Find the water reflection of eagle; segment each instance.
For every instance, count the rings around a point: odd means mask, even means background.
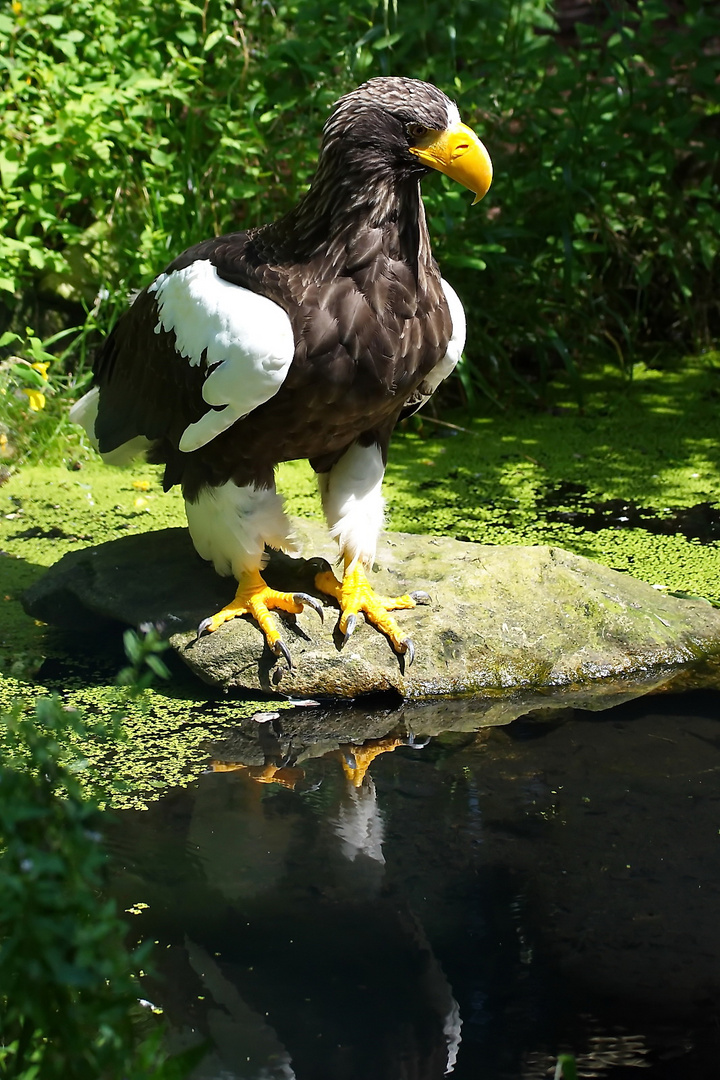
[[[383,849],[385,825],[371,776],[361,770],[355,753],[333,753],[313,766],[320,769],[320,787],[312,786],[306,799],[257,780],[273,771],[266,765],[222,775],[210,774],[200,779],[183,843],[196,854],[197,882],[192,890],[173,891],[173,912],[176,940],[156,954],[163,983],[145,990],[160,1003],[173,1030],[207,1038],[215,1048],[193,1076],[197,1080],[306,1080],[438,1080],[452,1070],[460,1041],[461,1024],[456,1000],[419,922],[405,902],[386,892]],[[295,787],[302,771],[296,767],[294,777],[286,772],[285,785]],[[167,924],[149,929],[154,936],[167,939]],[[159,896],[148,910],[167,911]]]

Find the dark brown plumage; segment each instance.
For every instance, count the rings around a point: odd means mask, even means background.
[[[472,132],[460,125],[455,106],[435,87],[409,79],[375,79],[340,100],[325,127],[317,171],[307,195],[277,223],[204,241],[185,251],[136,299],[99,352],[94,367],[97,414],[91,418],[100,453],[108,454],[142,436],[149,441],[148,459],[165,465],[165,489],[180,482],[189,505],[227,484],[243,490],[274,489],[273,469],[281,461],[307,457],[318,474],[328,474],[350,448],[377,448],[384,468],[391,433],[408,400],[410,412],[434,387],[433,372],[442,370],[454,330],[447,292],[432,254],[418,182],[431,165],[452,174],[454,157],[464,156]],[[208,391],[225,335],[257,335],[257,325],[239,324],[233,298],[243,299],[245,290],[271,301],[267,340],[282,375],[243,416],[242,383],[264,379],[257,351],[237,345],[234,381],[220,402]],[[447,166],[435,165],[436,135],[454,133]],[[216,432],[205,442],[199,433],[188,450],[191,425]],[[367,561],[366,551],[352,555],[345,545],[346,564]],[[226,397],[238,418],[223,428]],[[287,319],[294,344],[283,353]]]

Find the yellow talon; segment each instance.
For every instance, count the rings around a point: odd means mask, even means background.
[[[363,566],[356,564],[347,566],[341,583],[331,571],[323,571],[315,576],[315,585],[319,590],[334,597],[341,607],[339,629],[346,641],[353,632],[357,622],[357,614],[362,611],[366,619],[387,636],[396,652],[408,655],[410,663],[414,652],[411,643],[397,622],[388,612],[392,610],[414,608],[418,602],[418,598],[406,593],[396,598],[377,595],[369,583]]]
[[[276,783],[292,791],[297,783],[303,779],[305,774],[303,768],[290,766],[281,766],[267,762],[263,765],[249,766],[243,763],[233,763],[210,761],[210,769],[214,772],[221,772],[242,771],[250,779],[259,784],[267,784]]]
[[[301,613],[305,604],[310,605],[322,617],[322,608],[318,601],[304,593],[294,593],[280,592],[270,588],[264,581],[257,570],[245,574],[239,581],[235,597],[231,602],[219,611],[201,622],[197,632],[198,639],[204,632],[212,632],[231,619],[245,615],[251,615],[259,626],[271,651],[277,655],[283,655],[291,668],[290,655],[283,641],[272,610],[281,610],[295,614]]]

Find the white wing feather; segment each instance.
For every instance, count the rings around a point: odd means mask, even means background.
[[[220,278],[210,260],[197,260],[182,270],[160,275],[149,289],[156,294],[159,318],[154,332],[174,332],[177,350],[193,366],[200,365],[204,355],[208,373],[202,389],[203,399],[214,408],[184,430],[179,445],[181,451],[190,452],[203,446],[277,393],[285,379],[294,355],[294,338],[288,314],[273,301]]]
[[[441,283],[450,312],[452,327],[451,336],[444,356],[428,374],[412,396],[407,401],[405,415],[411,415],[423,406],[435,391],[441,382],[451,374],[461,357],[466,337],[466,322],[464,308],[457,294],[447,281],[441,278]]]
[[[428,396],[434,392],[440,383],[451,374],[460,359],[464,348],[466,337],[466,320],[463,305],[453,287],[445,280],[441,278],[441,284],[443,288],[450,312],[452,324],[452,332],[445,356],[427,376],[422,385],[422,392]]]

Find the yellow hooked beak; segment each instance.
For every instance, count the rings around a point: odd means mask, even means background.
[[[483,198],[490,186],[493,174],[492,164],[486,148],[472,129],[464,124],[458,123],[451,128],[440,131],[432,131],[418,141],[417,145],[409,148],[424,164],[445,174],[475,193],[474,205]]]

